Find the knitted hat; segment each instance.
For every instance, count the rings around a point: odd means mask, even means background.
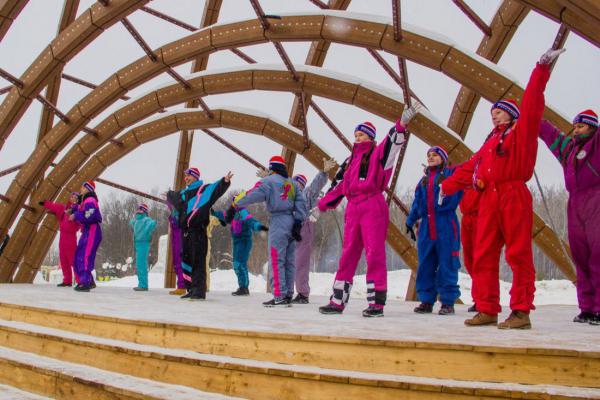
[[[77,192],[74,191],[69,195],[78,197],[80,194]]]
[[[146,214],[150,213],[149,212],[149,206],[146,204],[143,203],[139,205],[137,210]]]
[[[276,169],[279,165],[279,167],[284,167],[286,166],[284,158],[280,156],[273,156],[269,161],[269,169],[274,170],[274,166]]]
[[[376,135],[376,129],[374,125],[370,122],[367,121],[360,124],[355,128],[355,132],[360,131],[367,135],[372,139],[375,139]]]
[[[437,154],[441,157],[444,164],[447,164],[448,162],[448,155],[446,151],[441,147],[439,146],[434,146],[430,148],[429,148],[427,152],[427,154],[433,152]]]
[[[504,99],[497,102],[492,106],[491,111],[497,108],[502,110],[506,112],[514,118],[512,119],[518,119],[520,115],[519,108],[517,102],[513,99]]]
[[[89,180],[84,183],[83,186],[84,187],[90,192],[95,192],[95,184],[93,180]]]
[[[300,174],[298,174],[294,176],[293,179],[297,182],[303,187],[305,187],[307,183],[307,179],[304,175]]]
[[[189,175],[197,179],[200,179],[200,172],[198,168],[192,167],[193,168],[186,169],[184,172],[184,174]]]
[[[596,113],[590,109],[586,109],[588,110],[583,111],[576,115],[573,121],[573,124],[582,123],[583,123],[596,128],[599,126],[599,122],[598,117]]]

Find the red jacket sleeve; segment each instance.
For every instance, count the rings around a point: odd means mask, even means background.
[[[44,203],[44,207],[51,213],[55,214],[59,221],[62,217],[62,216],[65,211],[65,205],[60,203],[56,203],[49,201],[45,201]]]
[[[441,185],[444,195],[451,195],[459,191],[473,186],[473,176],[477,160],[479,156],[477,152],[467,161],[457,167],[452,175],[444,180]]]

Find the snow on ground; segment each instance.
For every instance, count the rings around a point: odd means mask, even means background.
[[[536,281],[536,297],[535,304],[539,305],[556,304],[577,305],[575,286],[568,280]],[[398,300],[404,299],[410,276],[410,270],[400,270],[388,272],[388,298]],[[233,291],[237,289],[237,282],[233,270],[215,270],[210,274],[211,278],[210,289],[218,291]],[[334,277],[333,273],[310,273],[311,295],[330,296]],[[137,276],[131,276],[127,277],[106,282],[96,282],[101,286],[124,287],[137,287]],[[461,299],[466,303],[471,304],[470,290],[471,286],[471,278],[466,274],[460,273],[459,280],[461,291]],[[355,277],[352,293],[352,298],[366,298],[366,280],[365,275],[359,275]],[[250,274],[250,292],[266,293],[266,282],[264,277]],[[164,274],[149,272],[149,288],[164,288]],[[500,281],[501,305],[509,305],[509,298],[510,282]],[[47,283],[37,279],[34,283]]]

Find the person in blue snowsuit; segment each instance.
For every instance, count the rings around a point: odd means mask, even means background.
[[[268,228],[257,220],[244,208],[239,208],[235,213],[230,223],[233,248],[233,268],[238,280],[238,289],[230,294],[234,296],[244,296],[249,295],[249,279],[247,262],[253,245],[253,232],[262,231],[268,231]],[[217,211],[212,214],[218,218],[223,226],[227,225],[226,217],[222,211]]]
[[[185,171],[185,180],[187,187],[179,192],[170,191],[166,194],[170,202],[177,209],[179,216],[179,225],[182,231],[182,270],[191,277],[189,292],[181,297],[182,299],[197,300],[205,300],[207,287],[206,259],[208,248],[207,228],[210,216],[210,209],[219,198],[227,191],[233,174],[230,172],[221,179],[211,184],[204,184],[200,177],[200,171],[196,168],[190,168]]]
[[[295,242],[301,240],[300,231],[308,213],[304,197],[298,184],[289,178],[284,158],[276,155],[270,159],[269,166],[270,174],[262,179],[250,190],[243,196],[236,198],[232,206],[228,211],[228,220],[232,219],[235,209],[243,208],[255,203],[264,202],[269,213],[270,213],[268,243],[272,285],[274,298],[262,304],[266,307],[290,306],[294,288],[295,263]]]
[[[448,156],[445,150],[438,146],[428,149],[426,174],[416,187],[414,200],[406,222],[407,233],[415,240],[413,227],[417,221],[421,220],[418,232],[418,256],[419,262],[416,281],[417,296],[422,303],[413,310],[417,313],[432,313],[433,305],[439,295],[442,306],[439,311],[439,315],[449,315],[454,314],[454,303],[460,296],[458,281],[460,242],[460,230],[456,211],[462,196],[462,191],[450,196],[445,197],[439,202],[439,184],[444,179],[452,174],[453,170],[447,167],[448,161]]]
[[[156,227],[156,221],[148,216],[149,208],[147,204],[140,204],[137,210],[134,219],[130,220],[130,224],[133,229],[136,260],[136,266],[138,281],[138,286],[132,289],[136,291],[148,291],[148,258],[152,236],[152,234]]]

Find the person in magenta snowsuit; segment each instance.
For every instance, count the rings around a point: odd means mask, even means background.
[[[461,296],[458,284],[458,272],[460,268],[460,230],[456,210],[462,196],[462,191],[445,198],[438,204],[439,188],[439,182],[452,174],[453,170],[447,167],[448,163],[448,155],[445,150],[438,146],[434,146],[427,151],[428,165],[426,175],[418,183],[415,192],[415,197],[409,214],[406,221],[407,232],[414,236],[413,226],[417,221],[421,221],[420,227],[418,231],[418,256],[419,262],[416,280],[417,296],[422,303],[413,310],[417,313],[431,313],[438,296],[442,305],[439,311],[440,315],[454,315],[454,303]]]
[[[102,239],[102,233],[100,225],[102,221],[102,216],[100,212],[97,196],[95,192],[95,183],[92,181],[87,181],[82,186],[81,191],[82,197],[78,209],[69,218],[71,221],[75,221],[82,225],[82,234],[79,240],[75,256],[75,272],[79,278],[79,284],[75,287],[75,291],[88,292],[96,286],[92,275],[97,251]]]
[[[597,115],[591,110],[586,110],[574,117],[572,134],[566,135],[547,121],[543,120],[540,129],[540,137],[545,143],[563,166],[566,188],[569,193],[567,213],[568,217],[568,235],[570,247],[577,273],[577,292],[580,314],[574,318],[574,322],[588,322],[595,325],[600,325],[600,132]]]
[[[55,215],[59,223],[59,254],[60,264],[63,275],[63,282],[57,285],[60,287],[71,287],[73,283],[73,275],[75,255],[77,247],[77,233],[81,227],[79,223],[70,220],[69,217],[77,206],[78,193],[73,192],[70,196],[66,204],[52,202],[47,200],[39,202],[49,212]],[[78,275],[75,272],[75,281],[79,283]]]
[[[318,207],[321,212],[336,208],[345,196],[348,202],[345,212],[344,236],[342,253],[333,286],[333,293],[328,304],[319,308],[322,314],[341,314],[348,302],[355,272],[364,248],[366,253],[367,271],[366,275],[368,308],[363,311],[363,316],[368,317],[382,316],[387,294],[386,238],[389,221],[389,210],[383,194],[391,177],[396,157],[405,143],[406,124],[416,115],[416,108],[405,109],[402,117],[378,146],[375,141],[376,129],[369,121],[358,125],[355,130],[355,140],[351,156],[342,164],[343,174],[342,180],[319,201]]]

